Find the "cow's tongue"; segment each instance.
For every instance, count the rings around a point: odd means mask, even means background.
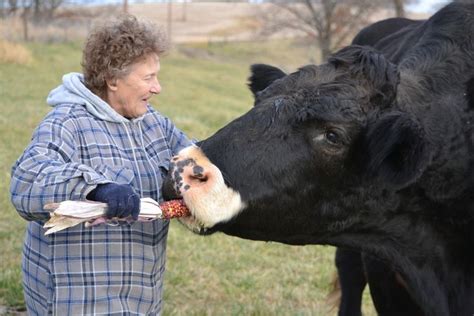
[[[160,207],[162,211],[163,220],[164,219],[169,219],[173,218],[190,216],[191,214],[189,210],[182,199],[173,199],[175,200],[171,200],[160,203]]]

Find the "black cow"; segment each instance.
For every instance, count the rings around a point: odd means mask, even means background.
[[[371,293],[377,312],[381,315],[422,315],[420,309],[411,298],[399,276],[393,268],[373,256],[349,249],[337,248],[335,261],[338,272],[339,291],[341,291],[339,309],[339,316],[357,316],[362,314],[361,309],[363,292],[367,283],[369,283]],[[362,45],[376,47],[394,62],[398,64],[401,54],[396,51],[401,47],[391,45],[404,39],[412,33],[418,33],[414,29],[426,21],[396,17],[384,20],[371,24],[360,31],[353,39],[352,45]]]
[[[409,296],[425,315],[471,315],[474,311],[474,79],[474,4],[453,4],[447,6],[403,36],[394,38],[392,50],[386,47],[380,50],[353,44],[335,53],[326,64],[306,66],[287,76],[274,67],[260,65],[253,68],[250,86],[255,95],[255,105],[251,110],[196,146],[185,149],[173,160],[163,193],[170,199],[179,192],[194,215],[182,220],[189,228],[199,233],[208,234],[218,231],[248,239],[282,242],[288,244],[327,244],[364,253],[388,264],[397,273]]]
[[[415,27],[424,22],[425,21],[419,20],[414,20],[406,18],[397,17],[395,18],[391,18],[376,22],[368,26],[363,29],[356,35],[352,41],[352,45],[359,45],[374,46],[382,40],[387,37],[399,32],[399,36],[405,36],[406,33],[410,31]]]

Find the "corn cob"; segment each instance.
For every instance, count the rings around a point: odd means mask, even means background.
[[[180,217],[190,216],[191,214],[189,210],[182,199],[178,199],[180,200],[172,200],[161,203],[160,202],[160,207],[162,211],[162,218],[165,219],[169,219],[173,218]]]

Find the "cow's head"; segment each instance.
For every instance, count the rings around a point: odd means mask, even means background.
[[[317,243],[341,232],[351,230],[355,223],[362,223],[357,228],[369,227],[371,221],[382,213],[395,210],[399,202],[394,192],[410,185],[421,175],[429,160],[429,152],[423,129],[415,118],[396,104],[399,79],[398,68],[372,49],[356,46],[350,46],[334,54],[326,64],[306,66],[291,74],[287,75],[277,68],[265,65],[253,65],[249,86],[255,97],[255,104],[252,109],[197,145],[185,149],[173,160],[171,173],[164,190],[166,195],[173,198],[173,190],[183,197],[194,216],[182,220],[188,227],[201,233],[219,231],[249,239],[277,241],[294,244]]]

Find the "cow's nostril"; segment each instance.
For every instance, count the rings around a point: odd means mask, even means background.
[[[203,183],[208,181],[208,175],[204,168],[198,165],[194,165],[192,169],[192,173],[189,176],[189,177],[191,181]]]
[[[208,181],[208,177],[206,176],[204,176],[197,179],[201,182],[207,182]]]
[[[186,192],[190,188],[204,185],[213,179],[212,178],[211,170],[202,166],[203,165],[198,165],[194,160],[193,163],[181,166],[181,170],[177,170],[178,175],[182,178],[182,182],[183,188]],[[184,187],[185,184],[188,187]],[[177,178],[175,175],[175,179]]]
[[[208,176],[204,174],[200,173],[196,174],[192,174],[188,176],[189,181],[192,182],[196,182],[203,183],[208,181]]]

